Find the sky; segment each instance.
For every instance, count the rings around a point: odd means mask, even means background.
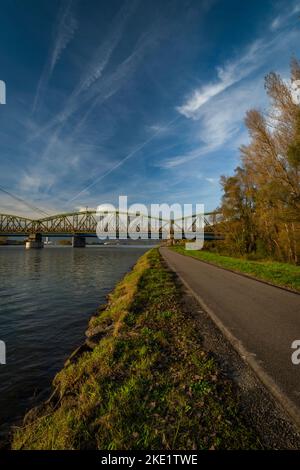
[[[286,80],[289,76],[289,64],[292,56],[300,58],[300,1],[170,0],[26,0],[1,0],[0,57],[0,79],[6,83],[6,105],[0,105],[0,212],[34,217],[95,207],[104,203],[116,204],[119,195],[127,195],[129,203],[182,203],[204,204],[206,212],[219,206],[221,196],[220,175],[231,175],[239,161],[239,146],[249,141],[244,122],[245,111],[252,108],[267,110],[268,104],[264,89],[264,76],[271,71],[279,72]]]

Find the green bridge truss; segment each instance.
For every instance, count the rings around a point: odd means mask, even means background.
[[[100,213],[95,211],[79,211],[81,212],[63,213],[36,219],[28,218],[16,215],[0,214],[0,236],[17,235],[28,235],[32,233],[39,233],[46,236],[57,235],[71,235],[75,234],[96,235],[97,226],[109,236],[110,232],[116,231],[120,233],[146,232],[151,229],[152,233],[159,232],[170,231],[170,226],[175,231],[182,231],[183,226],[186,232],[195,232],[200,217],[207,232],[213,231],[214,226],[217,224],[219,214],[216,212],[192,215],[188,217],[175,219],[166,219],[140,214],[132,214],[127,212],[109,211],[104,211]]]

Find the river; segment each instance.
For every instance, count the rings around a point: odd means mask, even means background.
[[[83,340],[88,321],[100,303],[104,302],[107,294],[131,267],[146,249],[142,247],[108,246],[73,249],[69,247],[48,247],[41,250],[27,250],[21,247],[0,247],[0,339],[6,343],[6,365],[0,365],[0,434],[5,433],[11,424],[19,421],[26,410],[47,398],[53,377],[61,368],[66,358]]]

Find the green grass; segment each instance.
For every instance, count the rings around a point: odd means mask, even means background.
[[[238,394],[233,384],[220,373],[214,361],[203,351],[194,318],[182,310],[180,302],[180,291],[171,273],[164,268],[158,250],[154,249],[144,255],[109,297],[107,308],[91,320],[90,329],[113,322],[113,327],[91,352],[86,352],[74,363],[69,364],[54,379],[57,399],[28,415],[24,426],[15,430],[12,445],[13,449],[187,449],[245,449],[261,447],[254,433],[246,424],[240,411]]]
[[[218,254],[203,250],[197,251],[191,251],[187,250],[182,246],[177,246],[170,248],[179,253],[189,256],[235,271],[245,273],[257,278],[263,280],[273,283],[275,285],[281,286],[300,291],[300,266],[267,260],[259,261],[254,261],[241,258],[237,258]]]

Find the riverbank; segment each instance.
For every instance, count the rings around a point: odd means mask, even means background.
[[[0,246],[0,273],[1,283],[0,306],[1,327],[0,339],[6,343],[6,365],[0,366],[0,447],[13,425],[19,423],[26,411],[44,401],[49,395],[53,378],[63,366],[67,356],[80,344],[84,341],[86,328],[89,320],[100,304],[106,301],[106,296],[135,264],[141,255],[150,247],[96,246],[77,251],[70,247],[48,246],[41,250],[26,250],[22,247],[4,247]]]
[[[265,281],[280,287],[283,287],[300,292],[300,266],[296,266],[291,264],[267,260],[258,261],[254,261],[242,258],[227,256],[205,250],[195,251],[197,250],[185,250],[185,246],[175,246],[170,248],[179,253],[187,256],[191,256],[198,259],[236,272],[247,274],[257,279]]]
[[[260,444],[253,430],[247,426],[239,405],[238,391],[231,381],[220,373],[214,360],[203,350],[194,319],[188,317],[181,304],[181,294],[174,277],[163,264],[158,251],[154,249],[142,256],[134,268],[117,286],[108,299],[108,304],[90,322],[87,334],[89,342],[71,357],[64,368],[54,379],[54,392],[48,402],[27,414],[23,427],[15,430],[12,447],[16,449],[236,449],[260,448]]]

